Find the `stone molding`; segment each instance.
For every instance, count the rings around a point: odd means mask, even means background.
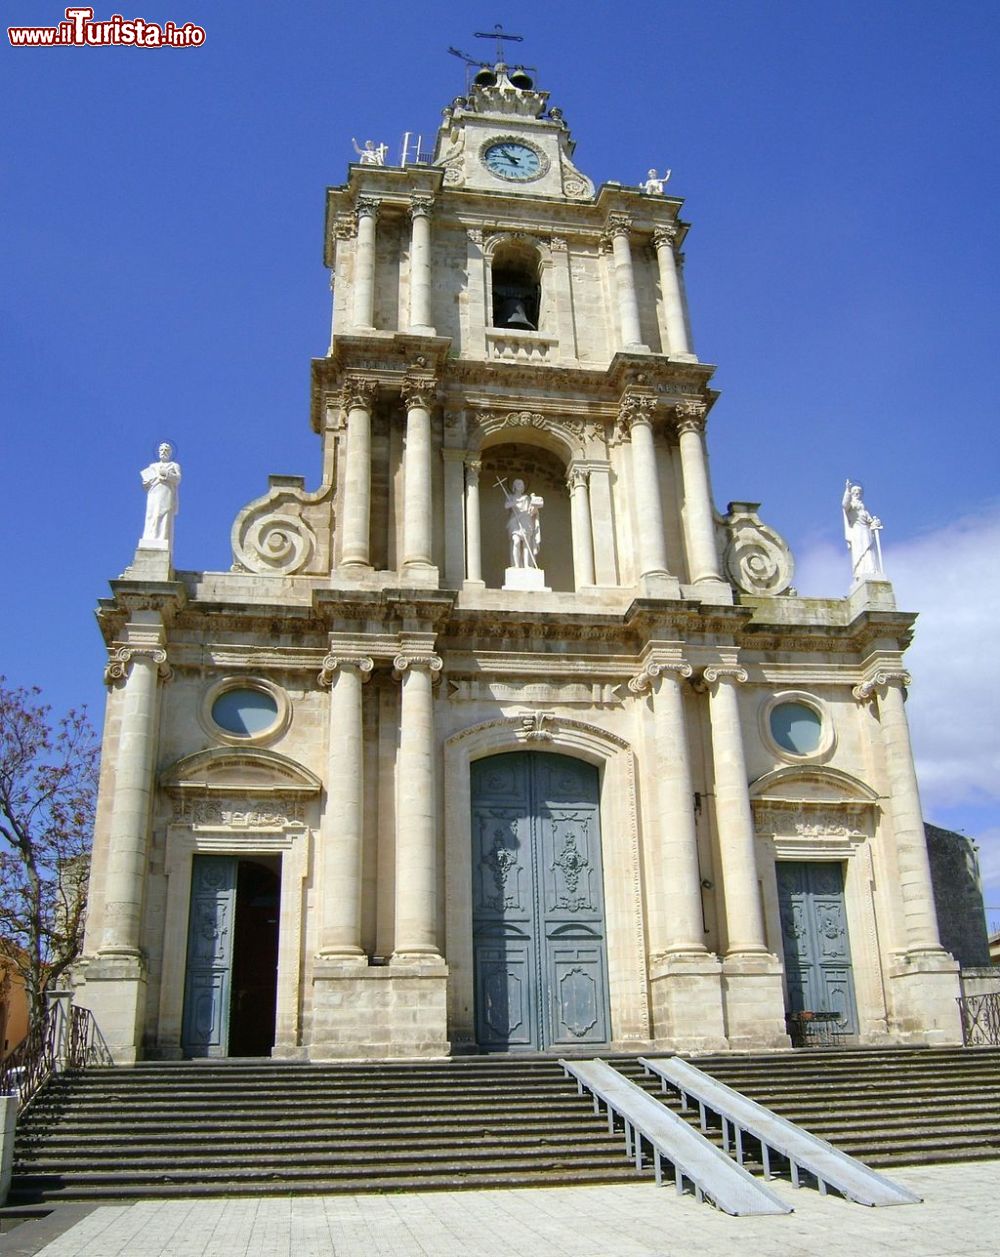
[[[113,648],[109,653],[109,661],[104,670],[104,683],[110,686],[125,680],[130,672],[134,660],[139,657],[150,657],[157,665],[157,674],[159,679],[165,682],[171,679],[172,671],[169,665],[166,650],[158,646],[120,645]]]

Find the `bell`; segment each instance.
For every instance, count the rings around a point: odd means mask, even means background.
[[[519,90],[531,90],[533,86],[533,81],[530,76],[526,73],[523,67],[518,67],[509,75],[509,80],[512,85]]]
[[[523,330],[536,330],[526,314],[523,299],[518,297],[511,300],[509,304],[509,312],[505,311],[505,318],[502,325],[506,327]]]
[[[495,72],[484,65],[473,78],[474,85],[480,87],[490,87],[495,85],[497,81]]]

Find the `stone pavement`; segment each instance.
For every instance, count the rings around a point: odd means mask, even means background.
[[[963,1257],[997,1253],[1000,1243],[1000,1161],[915,1168],[892,1174],[925,1197],[922,1204],[872,1210],[807,1188],[796,1192],[784,1181],[774,1185],[797,1210],[787,1217],[733,1218],[666,1187],[647,1185],[256,1199],[188,1200],[99,1207],[39,1249],[28,1243],[6,1248],[20,1234],[29,1241],[27,1225],[10,1234],[0,1250],[50,1257],[385,1257],[729,1257],[736,1250],[758,1257],[813,1257],[830,1251],[904,1253],[909,1257]]]

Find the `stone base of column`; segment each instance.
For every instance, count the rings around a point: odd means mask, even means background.
[[[639,593],[642,597],[677,599],[681,598],[681,589],[679,580],[666,572],[651,572],[640,576],[637,583]]]
[[[432,588],[437,588],[439,584],[439,571],[437,567],[426,563],[413,562],[404,564],[400,576],[401,583],[409,587]]]
[[[735,953],[722,960],[722,988],[727,1040],[730,1049],[739,1050],[790,1047],[786,1025],[782,965],[777,956],[767,953]]]
[[[142,1057],[143,1022],[145,1017],[147,981],[145,963],[139,956],[98,955],[81,959],[74,968],[74,1001],[77,1006],[88,1009],[92,1014],[116,1065],[131,1065]]]
[[[447,992],[448,968],[443,962],[389,966],[359,966],[355,963],[316,959],[313,977],[311,1028],[307,1038],[307,1055],[310,1060],[434,1057],[448,1056],[450,1048],[447,1035]]]
[[[733,605],[734,600],[732,587],[723,581],[712,578],[707,578],[692,584],[685,584],[681,586],[681,592],[683,597],[697,600],[703,603],[714,605]]]
[[[653,962],[650,969],[650,988],[655,1048],[684,1052],[723,1050],[727,1047],[722,1005],[722,966],[718,956],[706,953],[687,953],[665,956]]]
[[[486,589],[485,581],[481,580],[473,580],[465,579],[462,583],[461,588],[463,592],[477,592]]]
[[[168,542],[147,541],[139,543],[132,561],[122,575],[122,579],[148,581],[172,581],[173,574],[170,551]]]
[[[944,950],[911,953],[896,961],[888,971],[889,1025],[890,1033],[894,1042],[934,1045],[962,1044],[961,1020],[956,999],[962,995],[958,963]]]
[[[376,587],[380,583],[377,579],[375,569],[370,565],[358,563],[343,563],[331,572],[331,588],[338,588]]]
[[[667,356],[669,361],[675,362],[696,363],[699,361],[697,355],[690,353],[669,353]]]

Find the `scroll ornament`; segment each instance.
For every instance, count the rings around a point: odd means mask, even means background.
[[[743,593],[760,596],[781,594],[789,589],[794,571],[794,561],[788,545],[779,534],[762,522],[757,514],[758,503],[731,503],[723,524],[725,534],[724,565],[729,579]]]

